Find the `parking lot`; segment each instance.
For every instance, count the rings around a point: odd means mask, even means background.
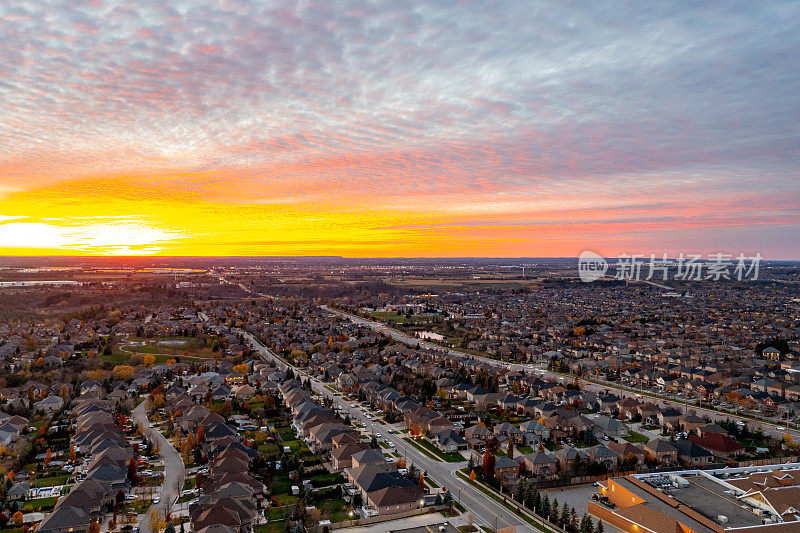
[[[541,490],[541,494],[549,496],[551,503],[554,498],[557,500],[560,507],[565,501],[569,507],[574,507],[579,517],[588,512],[588,501],[597,488],[591,484],[585,484],[570,487],[558,488]],[[614,533],[623,533],[621,530],[607,523],[604,523],[604,531]],[[595,523],[598,520],[594,519]]]

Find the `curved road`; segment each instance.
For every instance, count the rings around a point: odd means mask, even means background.
[[[148,510],[140,525],[140,533],[151,533],[149,525],[150,513],[154,510],[158,510],[164,518],[169,512],[172,506],[179,496],[183,487],[185,476],[185,469],[182,457],[170,442],[161,433],[158,429],[149,427],[150,422],[147,417],[146,409],[147,399],[136,407],[133,412],[133,418],[134,422],[144,428],[146,436],[150,441],[158,443],[159,454],[164,464],[164,478],[160,493],[161,498],[158,504],[153,504]]]

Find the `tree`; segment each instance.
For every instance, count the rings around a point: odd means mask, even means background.
[[[518,482],[516,487],[515,496],[518,501],[524,503],[527,498],[527,486],[528,488],[527,480],[523,477],[521,477]]]
[[[475,469],[471,470],[469,477],[470,480],[474,481],[476,477],[476,475],[474,470]]]
[[[152,531],[157,533],[160,532],[165,525],[165,520],[157,509],[153,509],[150,514],[148,525]]]
[[[482,466],[484,478],[488,480],[494,478],[495,456],[491,451],[487,450],[484,454],[483,458],[483,462]]]
[[[242,363],[242,364],[235,365],[232,370],[240,374],[247,375],[248,373],[248,368],[247,364]]]
[[[507,456],[512,459],[513,459],[514,449],[513,439],[509,439],[507,447]]]
[[[556,525],[559,525],[560,519],[558,502],[557,498],[554,498],[550,507],[550,512],[548,518],[550,521]]]
[[[423,473],[420,473],[418,481],[419,487],[424,491],[426,487],[425,481]]]
[[[171,521],[170,523],[168,523],[165,529],[164,533],[175,533],[175,528]]]
[[[14,522],[15,526],[20,527],[22,526],[24,519],[23,513],[21,511],[17,511],[12,517],[12,521]]]
[[[71,443],[70,446],[69,459],[71,462],[76,460],[76,454],[75,447],[74,443]]]
[[[570,511],[568,506],[566,502],[564,502],[561,509],[560,521],[559,521],[562,527],[566,527],[570,522]]]
[[[568,522],[570,527],[573,531],[577,531],[579,526],[578,517],[577,518],[577,513],[574,507],[573,506],[570,510],[569,515],[569,520]]]
[[[44,463],[45,467],[49,466],[50,463],[52,459],[52,455],[51,448],[48,447],[46,451],[45,459]]]
[[[202,424],[198,426],[197,435],[197,439],[196,439],[198,444],[203,442],[205,438],[205,433],[203,425]]]
[[[542,503],[540,516],[541,516],[546,519],[550,518],[549,517],[550,511],[550,505],[549,496],[546,494]]]
[[[592,522],[588,515],[584,514],[581,520],[580,525],[580,533],[593,533],[594,528],[593,527]]]
[[[474,457],[471,453],[468,461],[467,468],[467,469],[471,471],[474,469],[475,465]]]
[[[453,497],[451,492],[446,490],[443,494],[442,503],[445,505],[452,506],[453,502]]]
[[[128,466],[128,470],[127,475],[129,480],[134,481],[137,476],[137,466],[138,468],[136,457],[132,457],[129,461]]]
[[[597,526],[595,530],[596,533],[604,533],[604,529],[603,522],[600,520],[598,520],[598,522]]]
[[[89,533],[99,533],[100,529],[99,521],[93,520],[90,524],[89,529]]]
[[[116,365],[112,371],[113,378],[124,381],[132,378],[135,372],[135,368],[131,366],[127,365]]]

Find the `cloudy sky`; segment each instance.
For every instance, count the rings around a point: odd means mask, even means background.
[[[800,258],[800,5],[796,2],[469,2],[185,0],[3,0],[0,13],[0,254],[328,255],[365,256],[576,256],[586,248],[600,253],[759,252],[768,258]]]

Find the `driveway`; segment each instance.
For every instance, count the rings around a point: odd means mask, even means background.
[[[145,428],[147,439],[158,444],[159,454],[164,464],[164,478],[161,490],[161,499],[159,503],[151,506],[139,525],[141,533],[150,533],[149,521],[151,510],[157,509],[164,517],[168,514],[173,504],[179,496],[183,487],[185,476],[185,469],[182,457],[168,440],[161,433],[157,428],[150,428],[146,410],[147,400],[139,404],[133,412],[133,421]]]

